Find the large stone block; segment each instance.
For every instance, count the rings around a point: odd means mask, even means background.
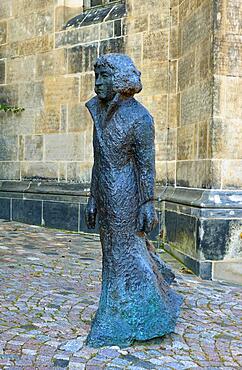
[[[215,52],[215,66],[216,74],[224,75],[237,76],[242,76],[242,44],[240,35],[232,35],[228,34],[225,36],[220,36],[215,37],[215,44],[214,48]]]
[[[133,35],[128,34],[126,38],[125,36],[125,53],[129,55],[135,63],[135,65],[139,68],[141,67],[142,61],[142,35],[141,33],[139,34],[131,34]]]
[[[25,137],[25,160],[34,161],[38,161],[43,159],[43,136],[39,135],[30,136],[28,135],[26,136]]]
[[[99,26],[100,25],[91,25],[91,26],[79,28],[80,29],[72,29],[68,30],[68,29],[61,32],[56,33],[55,36],[55,47],[58,48],[62,47],[67,46],[75,45],[83,43],[92,43],[99,40],[100,39]]]
[[[241,159],[239,160],[230,160],[222,161],[222,184],[224,189],[241,189],[242,187],[242,161]]]
[[[84,101],[85,102],[89,100],[95,93],[94,94],[95,77],[93,72],[91,73],[85,73],[80,75],[80,101]]]
[[[145,63],[166,61],[168,58],[168,31],[162,31],[164,30],[160,31],[145,33],[143,37],[143,60]]]
[[[197,226],[197,222],[196,218],[189,215],[179,213],[166,210],[165,215],[165,231],[166,229],[165,237],[165,241],[173,246],[180,251],[189,256],[193,257],[197,257],[196,246],[196,238],[194,238],[194,233],[196,233]],[[171,224],[174,227],[170,227]]]
[[[0,161],[0,180],[20,180],[20,166],[19,162],[6,162]]]
[[[0,219],[10,220],[10,199],[6,198],[0,198]]]
[[[7,85],[3,86],[1,86],[0,93],[0,99],[1,103],[5,103],[11,105],[18,105],[18,85],[16,84],[12,84],[11,86]]]
[[[25,40],[21,42],[19,42],[19,47],[18,52],[20,56],[27,55],[28,55],[47,52],[51,50],[53,50],[54,44],[54,35],[52,34],[47,34],[45,35]]]
[[[142,95],[137,95],[137,100],[138,100],[147,107],[147,108],[153,117],[154,119],[155,124],[156,132],[159,132],[159,130],[164,129],[168,124],[167,119],[168,115],[167,94],[161,95],[157,95],[145,96],[141,94]]]
[[[5,84],[6,79],[5,74],[5,60],[0,60],[0,84]]]
[[[58,165],[57,163],[49,162],[22,162],[21,165],[21,178],[24,180],[50,180],[57,181],[58,179]]]
[[[25,15],[24,16],[17,18],[12,18],[8,23],[8,37],[9,41],[14,42],[21,41],[35,37],[36,35],[35,29],[36,13]]]
[[[210,142],[212,153],[213,158],[222,159],[242,159],[242,147],[241,143],[242,133],[242,125],[241,121],[236,119],[232,120],[219,119],[214,119],[212,124],[210,128]]]
[[[91,175],[92,163],[88,162],[73,162],[71,163],[67,163],[67,180],[73,182],[89,184],[91,180]]]
[[[22,83],[19,87],[19,104],[20,106],[26,108],[35,109],[39,108],[39,109],[43,108],[44,102],[44,96],[43,83],[41,82],[25,82],[27,83]]]
[[[76,231],[78,231],[78,204],[55,202],[49,202],[45,201],[43,204],[43,224],[48,227],[66,229]]]
[[[36,68],[36,56],[27,56],[20,58],[8,59],[7,66],[7,83],[12,83],[16,82],[20,83],[24,83],[27,81],[34,80],[35,76]],[[25,89],[25,85],[24,84],[23,90]],[[21,86],[20,84],[20,88],[21,90]],[[34,87],[33,90],[34,92]]]
[[[71,133],[67,134],[53,134],[46,136],[45,141],[45,156],[46,160],[57,161],[80,161],[84,160],[84,138],[83,134],[74,134]]]
[[[71,132],[82,132],[86,130],[88,128],[92,127],[91,117],[84,103],[80,103],[80,104],[73,105],[69,105],[68,114],[68,131]]]
[[[207,37],[212,31],[212,17],[213,11],[212,2],[206,0],[203,4],[196,12],[192,12],[188,19],[183,23],[181,37],[181,49],[183,54],[187,52],[193,48],[197,44]]]
[[[166,160],[168,161],[175,160],[176,158],[176,151],[177,139],[176,134],[177,136],[177,130],[175,129],[171,129],[167,128],[167,129],[160,130],[156,132],[156,157],[158,161],[162,161]]]
[[[152,63],[143,67],[141,71],[142,72],[142,76],[143,90],[142,95],[146,96],[150,96],[155,95],[164,94],[168,93],[169,81],[169,71],[168,64],[169,63],[166,62],[162,63]]]
[[[43,79],[44,77],[56,75],[61,75],[67,73],[67,53],[66,49],[61,49],[57,50],[54,50],[50,52],[46,53],[37,54],[36,57],[36,79]]]
[[[7,39],[7,23],[6,21],[2,21],[1,23],[0,21],[0,44],[5,44]]]
[[[60,128],[60,119],[61,119],[59,106],[55,107],[49,107],[44,111],[38,112],[34,121],[34,132],[37,134],[45,133],[46,134],[59,132]]]
[[[31,224],[37,225],[41,225],[42,207],[42,202],[37,200],[12,199],[12,219],[15,221]]]
[[[13,3],[13,15],[18,17],[29,13],[36,12],[44,8],[49,7],[53,7],[55,0],[14,0]]]
[[[12,16],[12,1],[6,0],[1,0],[0,5],[0,19],[8,18]]]
[[[54,29],[54,13],[53,8],[49,8],[36,13],[35,26],[35,35],[37,36],[41,36],[47,33],[52,33]]]
[[[17,160],[18,142],[18,137],[15,135],[11,136],[0,136],[0,161],[12,161]]]
[[[199,160],[195,161],[188,160],[186,161],[178,161],[177,163],[176,182],[177,186],[185,187],[202,188],[208,188],[206,189],[215,188],[221,188],[221,165],[220,161],[203,160]]]
[[[197,156],[198,154],[198,159],[205,159],[212,156],[211,155],[208,150],[209,140],[209,136],[210,122],[200,122],[198,125],[197,129],[198,131],[198,151]]]
[[[104,22],[100,24],[100,40],[112,38],[114,37],[114,22],[110,21],[112,22]]]
[[[176,165],[175,161],[160,161],[156,160],[156,182],[164,186],[171,185],[175,185],[176,177]]]
[[[91,71],[93,70],[93,67],[97,58],[98,52],[98,43],[92,43],[94,44],[76,46],[68,49],[68,73],[73,73]]]
[[[45,94],[44,99],[46,107],[51,106],[56,106],[59,104],[63,104],[68,102],[72,103],[79,101],[79,77],[59,76],[50,76],[45,78],[44,83],[44,88]]]
[[[212,81],[209,80],[204,83],[197,84],[188,89],[184,90],[181,94],[181,124],[184,125],[199,122],[211,118],[212,112]]]
[[[195,81],[196,74],[195,73],[195,51],[192,51],[192,52],[183,57],[179,59],[178,66],[178,87],[179,91],[181,91],[193,85]]]
[[[183,127],[178,127],[177,132],[177,159],[180,160],[190,160],[195,159],[197,152],[196,154],[197,148],[197,141],[196,143],[197,133],[196,127],[195,123],[190,125],[182,126]]]
[[[106,40],[101,41],[100,44],[99,49],[99,53],[100,55],[110,53],[123,53],[124,51],[124,38],[122,37],[118,37],[120,38],[114,38]]]

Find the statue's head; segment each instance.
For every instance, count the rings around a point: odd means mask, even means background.
[[[136,93],[139,93],[142,89],[142,85],[140,79],[141,73],[138,71],[133,62],[127,55],[123,54],[107,54],[101,56],[98,58],[94,67],[95,69],[95,91],[100,100],[109,101],[118,93],[125,96],[132,96]]]

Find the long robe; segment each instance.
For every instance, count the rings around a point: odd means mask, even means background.
[[[102,288],[99,306],[92,324],[87,343],[95,347],[110,345],[129,346],[135,340],[145,340],[162,336],[173,331],[176,323],[182,299],[169,286],[174,277],[173,273],[159,258],[155,253],[147,248],[147,239],[145,233],[137,231],[137,223],[140,207],[147,202],[154,200],[155,163],[154,136],[154,125],[153,120],[148,111],[132,97],[127,97],[116,95],[108,107],[96,97],[92,98],[86,105],[90,112],[94,123],[93,141],[94,151],[94,161],[91,186],[91,195],[95,200],[98,213],[103,259],[102,282]]]

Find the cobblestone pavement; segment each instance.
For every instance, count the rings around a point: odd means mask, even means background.
[[[217,369],[242,369],[242,290],[240,286],[211,282],[203,282],[194,276],[183,272],[180,265],[164,253],[162,255],[177,272],[177,284],[173,287],[186,297],[175,333],[162,339],[158,339],[143,343],[136,343],[133,347],[122,349],[115,347],[93,349],[86,347],[84,343],[89,327],[91,318],[97,307],[100,290],[101,259],[99,242],[97,237],[46,229],[15,223],[0,221],[0,339],[0,369],[84,369],[88,370],[105,369],[190,369],[194,368]]]

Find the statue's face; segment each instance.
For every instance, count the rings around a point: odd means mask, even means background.
[[[113,90],[113,81],[112,74],[107,68],[103,67],[97,67],[95,70],[95,91],[100,100],[107,101],[108,101],[112,100],[115,94]]]

